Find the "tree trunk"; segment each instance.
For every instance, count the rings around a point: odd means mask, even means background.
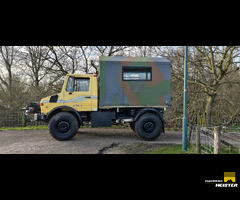
[[[201,150],[200,137],[200,124],[197,124],[196,131],[196,152],[197,154],[201,154]]]
[[[208,95],[207,97],[207,101],[205,109],[206,122],[206,126],[208,127],[211,126],[211,115],[213,107],[213,104],[215,100],[216,96],[216,94],[211,94],[213,95]]]

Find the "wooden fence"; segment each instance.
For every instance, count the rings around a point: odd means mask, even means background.
[[[224,127],[220,126],[210,127],[206,127],[196,126],[195,128],[191,127],[190,126],[188,135],[189,137],[189,142],[194,143],[195,143],[196,147],[196,153],[200,154],[203,153],[217,154],[224,153],[240,153],[240,129],[231,129]]]

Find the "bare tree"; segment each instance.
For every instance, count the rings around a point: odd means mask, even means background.
[[[203,46],[197,46],[195,47],[189,47],[188,66],[188,100],[187,104],[188,112],[188,121],[194,121],[195,116],[201,116],[203,123],[208,126],[213,122],[216,123],[222,121],[223,123],[223,118],[230,120],[237,115],[238,115],[239,111],[237,102],[232,99],[233,95],[238,95],[233,91],[238,87],[239,81],[238,76],[239,72],[237,67],[232,63],[239,57],[240,52],[239,47],[233,46],[211,46],[207,47]],[[182,109],[182,88],[179,88],[179,83],[182,87],[183,77],[184,47],[161,47],[158,46],[154,47],[155,55],[160,55],[169,59],[172,64],[172,75],[173,107],[176,111],[175,104]],[[177,87],[180,92],[174,91]],[[212,118],[214,115],[214,121]]]
[[[99,71],[99,67],[98,56],[122,56],[127,54],[125,53],[131,49],[131,47],[127,46],[93,46],[92,49],[92,54],[96,56],[92,56],[90,60],[91,65],[95,70],[95,72],[97,75]]]
[[[30,73],[27,74],[32,78],[35,88],[38,89],[40,81],[45,77],[48,72],[47,70],[44,70],[44,67],[47,60],[49,50],[44,47],[38,46],[27,46],[26,49],[28,51],[29,59],[25,62],[30,72]]]
[[[50,51],[48,59],[49,62],[52,63],[52,68],[50,68],[48,69],[55,73],[61,73],[62,75],[66,75],[68,72],[67,68],[66,70],[64,59],[65,55],[60,51],[60,47],[50,46],[48,46],[48,47]]]
[[[35,101],[38,101],[42,96],[43,89],[40,84],[40,82],[43,82],[45,77],[50,73],[49,68],[49,61],[48,63],[49,48],[47,48],[43,46],[24,46],[24,48],[21,54],[22,62],[21,67],[23,71],[23,73],[27,75],[31,80],[32,85],[33,89],[32,93],[33,93],[35,97]]]
[[[20,47],[10,46],[0,46],[0,88],[5,97],[8,97],[9,105],[11,108],[14,99],[14,95],[13,86],[14,79],[13,68],[17,61],[17,57]]]
[[[240,53],[239,48],[235,46],[228,46],[224,47],[216,46],[211,46],[207,47],[203,46],[197,46],[195,47],[190,47],[189,55],[188,60],[189,64],[188,83],[196,85],[203,89],[198,90],[201,94],[205,94],[205,107],[204,114],[206,118],[206,124],[208,127],[211,123],[211,119],[213,108],[214,103],[221,89],[222,85],[230,83],[234,84],[240,82],[232,81],[226,81],[225,77],[226,78],[231,74],[237,71],[240,68],[234,67],[233,63],[234,59],[238,57]],[[176,51],[177,55],[183,59],[183,51]],[[183,72],[181,73],[176,73],[175,75],[183,80]]]
[[[213,113],[215,117],[215,121],[219,124],[226,125],[230,125],[231,123],[235,123],[240,121],[240,103],[239,98],[240,100],[240,93],[237,91],[240,91],[240,71],[236,71],[238,72],[232,73],[227,76],[222,80],[224,84],[221,87],[216,98],[215,103],[213,106]]]
[[[232,64],[235,58],[239,56],[240,53],[238,47],[234,46],[229,46],[223,47],[215,46],[203,47],[195,46],[196,50],[200,53],[202,57],[196,61],[188,60],[197,68],[195,68],[203,78],[203,72],[205,72],[205,80],[199,78],[195,81],[190,79],[190,82],[197,84],[203,88],[206,95],[206,105],[205,109],[206,119],[207,126],[211,124],[211,116],[213,108],[214,103],[222,85],[229,83],[238,83],[240,82],[224,81],[227,76],[239,70],[239,68],[233,66]]]

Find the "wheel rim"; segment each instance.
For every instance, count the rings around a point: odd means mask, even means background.
[[[62,122],[58,123],[57,127],[58,129],[61,133],[65,133],[69,130],[70,126],[68,122],[64,121],[60,121]]]
[[[145,132],[149,133],[153,132],[153,131],[155,128],[155,126],[153,122],[146,122],[143,127],[145,131]]]

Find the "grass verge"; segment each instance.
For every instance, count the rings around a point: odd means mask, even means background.
[[[0,127],[0,131],[7,130],[28,130],[43,129],[48,129],[48,126],[46,125],[40,125],[38,126],[33,126],[19,127]]]
[[[196,149],[195,145],[191,144],[188,147],[186,152],[182,151],[182,145],[180,144],[178,145],[172,145],[159,147],[155,149],[150,150],[144,153],[147,154],[196,154]],[[222,146],[221,146],[220,150],[220,154],[239,154],[240,152],[239,148],[230,147]],[[203,147],[201,148],[202,154],[204,154],[203,152],[204,148]],[[213,147],[211,147],[211,152],[214,152]]]
[[[180,144],[176,144],[178,145],[173,145],[165,146],[150,150],[150,151],[145,152],[145,154],[196,154],[195,146],[193,145],[189,145],[186,152],[185,153],[182,149],[182,145]]]

